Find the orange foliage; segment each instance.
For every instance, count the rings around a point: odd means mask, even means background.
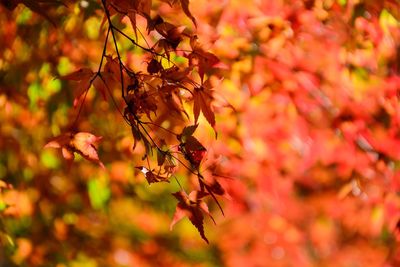
[[[61,1],[1,0],[0,8],[0,152],[0,266],[335,266],[398,266],[400,262],[399,132],[400,122],[400,2],[393,0],[224,1],[186,0],[119,1],[107,0]]]

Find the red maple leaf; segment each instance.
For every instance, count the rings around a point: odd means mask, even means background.
[[[165,182],[169,183],[168,177],[166,177],[159,175],[148,169],[145,167],[141,166],[139,167],[135,167],[138,169],[145,175],[145,177],[149,184],[154,183],[161,182]]]
[[[188,195],[183,190],[178,192],[171,194],[179,201],[176,208],[173,219],[170,225],[170,230],[172,230],[173,226],[179,221],[186,216],[188,217],[191,222],[197,229],[201,237],[208,243],[209,242],[205,235],[204,230],[203,221],[204,219],[203,212],[210,216],[211,219],[215,222],[209,211],[207,204],[201,199],[208,194],[201,191],[193,191]]]

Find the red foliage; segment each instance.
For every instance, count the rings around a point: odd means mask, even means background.
[[[2,128],[0,135],[0,245],[6,249],[0,252],[0,265],[11,266],[267,266],[399,266],[400,196],[399,168],[400,86],[400,8],[397,0],[275,1],[135,0],[61,1],[1,0],[0,21],[0,98]],[[192,225],[192,232],[182,223],[176,224],[186,216]],[[60,149],[66,164],[47,147]]]

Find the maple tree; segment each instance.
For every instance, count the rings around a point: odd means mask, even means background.
[[[144,159],[147,159],[147,167],[139,167],[149,183],[168,182],[173,176],[178,163],[182,164],[192,173],[198,177],[202,195],[211,194],[217,202],[212,187],[206,185],[199,168],[206,149],[193,135],[196,129],[199,116],[201,111],[211,126],[215,127],[215,119],[211,104],[213,97],[211,92],[212,86],[205,74],[210,73],[219,60],[216,56],[209,52],[204,51],[197,39],[185,26],[177,26],[164,20],[158,15],[152,19],[150,14],[151,6],[151,1],[106,1],[101,1],[104,12],[103,25],[106,30],[103,50],[97,71],[93,71],[89,68],[82,68],[69,74],[58,77],[63,80],[76,81],[77,86],[73,106],[79,109],[76,118],[70,127],[71,131],[60,135],[45,145],[45,148],[61,148],[63,157],[67,160],[73,161],[74,153],[78,153],[86,159],[98,163],[101,167],[105,168],[98,155],[96,146],[101,137],[97,137],[90,133],[77,131],[78,125],[82,109],[86,102],[87,95],[92,85],[106,101],[109,94],[115,107],[132,130],[132,134],[135,142],[142,142],[145,148]],[[118,34],[136,48],[142,50],[148,59],[146,72],[139,70],[123,61],[121,49],[117,43]],[[193,108],[195,126],[184,127],[181,134],[175,134],[176,125],[182,124],[184,114],[188,117],[182,103],[194,101]],[[199,231],[203,239],[208,242],[204,234],[202,211],[206,205],[204,201],[201,209],[196,206],[189,208],[195,216],[188,216]],[[135,37],[131,37],[112,22],[113,17],[119,20],[129,19]],[[147,35],[154,42],[151,46],[137,25],[137,17],[142,17],[146,22]],[[165,139],[160,137],[162,131],[176,137],[179,144],[166,143]],[[184,13],[196,24],[195,20],[188,9],[188,1],[180,1],[180,5]],[[172,53],[187,59],[188,65],[177,64],[170,59]],[[115,98],[112,92],[116,87],[120,87],[122,102]],[[157,157],[157,170],[153,167],[149,159],[155,153]],[[175,111],[179,120],[171,118],[168,114],[171,108]],[[188,38],[191,50],[185,49],[180,46]],[[179,157],[179,153],[190,163],[187,167]],[[178,204],[176,213],[189,207]],[[138,30],[146,45],[139,44]],[[111,47],[115,53],[115,57],[107,54]],[[119,110],[121,106],[118,101],[124,103],[123,111]],[[161,125],[166,122],[170,123],[168,128]],[[157,41],[155,33],[161,36]],[[192,202],[196,204],[198,200],[193,198]],[[173,151],[173,147],[178,147],[178,151]],[[51,17],[42,15],[51,21]],[[168,3],[172,7],[174,2]],[[165,105],[164,109],[158,108]],[[151,126],[158,127],[154,130]]]
[[[398,93],[400,86],[399,58],[400,52],[400,3],[396,0],[374,1],[367,0],[255,1],[122,0],[62,1],[1,0],[0,9],[0,102],[2,127],[0,133],[0,266],[358,266],[397,266],[400,260],[398,247],[400,210],[399,188]],[[187,216],[186,223],[177,223]]]

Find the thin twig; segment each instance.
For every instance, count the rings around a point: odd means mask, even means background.
[[[85,91],[85,93],[83,99],[79,108],[78,113],[73,124],[72,123],[72,128],[75,128],[78,121],[80,117],[88,92],[92,84],[97,77],[98,76],[100,76],[101,66],[102,68],[103,63],[107,48],[107,44],[111,28],[109,27],[107,31],[106,37],[104,42],[102,54],[98,69],[96,73],[91,79],[87,88]]]

